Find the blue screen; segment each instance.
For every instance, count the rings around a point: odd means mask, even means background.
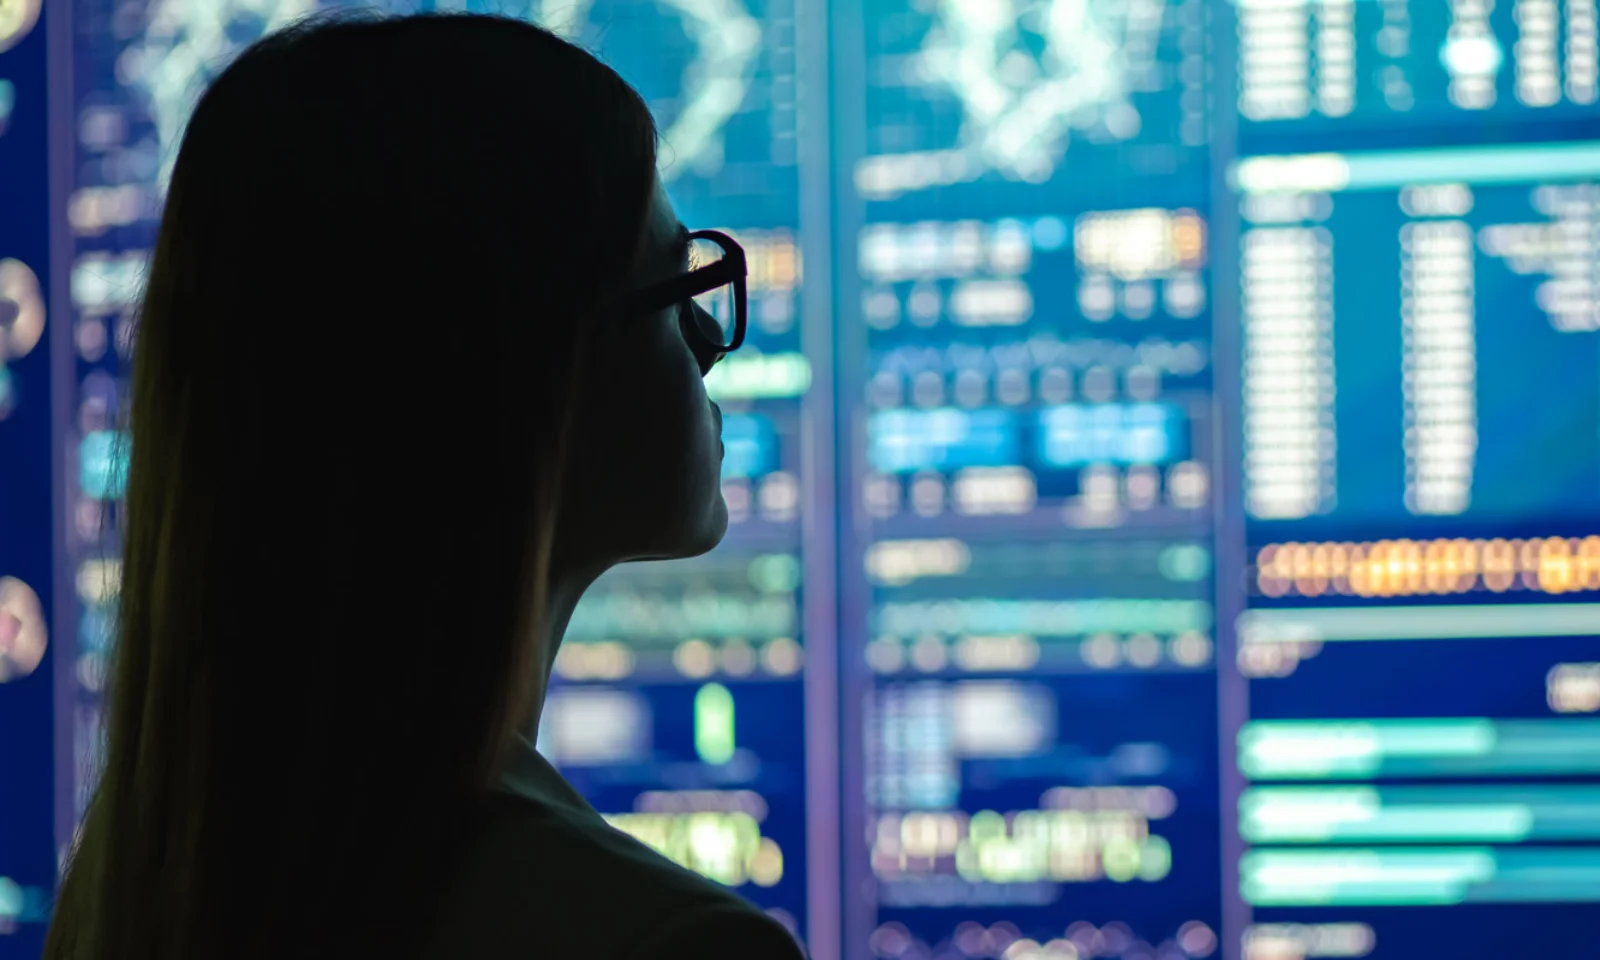
[[[54,801],[58,780],[57,751],[49,730],[59,656],[49,643],[49,611],[57,584],[52,569],[53,517],[50,506],[53,477],[50,457],[54,311],[64,309],[52,284],[51,197],[49,190],[47,83],[50,73],[46,22],[39,4],[22,3],[0,12],[0,209],[0,349],[0,471],[0,728],[11,731],[0,752],[0,956],[39,954],[54,887],[57,847]]]
[[[1501,121],[1528,123],[1592,120],[1600,94],[1600,24],[1594,3],[1539,0],[1493,3],[1434,3],[1405,0],[1336,0],[1314,3],[1237,0],[1236,7],[1237,109],[1245,142],[1298,135],[1325,146],[1349,138],[1385,133],[1416,142],[1418,127],[1467,127]]]
[[[844,837],[868,836],[868,858],[846,858],[844,934],[883,956],[994,955],[1084,956],[1215,950],[1220,915],[1215,654],[1209,515],[1214,430],[1209,218],[1211,209],[1206,6],[1182,1],[1137,4],[870,4],[835,12],[861,34],[861,67],[836,73],[840,98],[865,104],[854,137],[839,135],[840,219],[856,226],[838,260],[841,406],[861,406],[867,448],[859,459],[854,548],[865,553],[864,623],[844,622],[845,735],[865,742],[856,780],[847,776]]]
[[[538,746],[616,827],[758,904],[822,960],[1146,960],[1573,956],[1600,955],[1600,516],[1600,18],[1593,0],[443,0],[385,7],[494,13],[536,21],[598,54],[640,90],[662,130],[659,176],[685,225],[729,232],[748,253],[749,339],[706,379],[723,415],[728,538],[701,559],[617,567],[598,582],[571,618]],[[0,702],[57,733],[25,770],[42,785],[15,805],[37,838],[52,799],[55,846],[67,843],[90,788],[119,546],[108,533],[133,310],[177,140],[200,86],[255,36],[330,5],[313,0],[77,0],[57,14],[71,96],[43,103],[44,53],[32,20],[0,17],[0,170],[42,199],[47,169],[59,172],[59,202],[0,255],[0,443],[6,447],[0,610],[50,623],[50,654],[30,677],[0,656]],[[55,853],[32,841],[0,845],[0,954],[43,921]],[[58,290],[47,347],[16,353],[37,304]]]
[[[1243,320],[1248,378],[1244,404],[1247,504],[1263,520],[1323,517],[1349,525],[1446,517],[1499,522],[1540,515],[1593,515],[1600,486],[1600,352],[1592,231],[1600,204],[1600,144],[1569,143],[1491,148],[1434,147],[1405,151],[1249,158],[1238,169],[1245,188],[1242,260]],[[1323,163],[1343,182],[1333,189],[1305,188],[1287,181]]]
[[[1595,11],[1592,3],[1413,4],[1238,5],[1239,143],[1228,176],[1238,201],[1239,407],[1245,604],[1236,621],[1236,671],[1224,676],[1223,701],[1235,705],[1221,731],[1235,761],[1225,768],[1226,842],[1237,883],[1241,955],[1411,956],[1581,955],[1592,950],[1600,835],[1590,823],[1600,777],[1595,724],[1600,539],[1594,537],[1600,485],[1600,361],[1596,264]]]

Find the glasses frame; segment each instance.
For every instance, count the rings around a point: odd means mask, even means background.
[[[744,249],[727,234],[714,230],[699,230],[685,234],[685,241],[710,240],[723,250],[723,258],[717,262],[644,287],[623,295],[618,306],[628,313],[651,313],[674,306],[699,309],[692,298],[723,286],[732,285],[734,297],[734,325],[730,341],[726,345],[713,342],[697,322],[683,324],[706,350],[723,356],[740,348],[745,340],[747,324],[747,263]]]

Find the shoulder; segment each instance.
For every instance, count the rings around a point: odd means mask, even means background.
[[[436,936],[443,957],[482,958],[583,955],[605,960],[623,960],[705,956],[709,960],[739,957],[799,957],[796,945],[783,928],[729,890],[679,866],[591,814],[509,799],[495,802],[467,843],[459,866],[443,890]],[[754,945],[739,952],[705,953],[717,939]],[[789,953],[772,953],[773,934],[788,946]]]
[[[721,905],[711,905],[689,911],[663,925],[631,954],[630,960],[667,960],[674,957],[689,960],[804,960],[799,946],[786,930],[772,919],[748,907],[737,908]]]

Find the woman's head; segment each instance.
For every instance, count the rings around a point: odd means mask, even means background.
[[[617,295],[684,271],[680,226],[655,178],[655,126],[637,93],[588,54],[526,23],[479,17],[329,20],[296,28],[247,49],[204,94],[188,127],[176,163],[138,327],[130,414],[131,444],[118,648],[110,691],[106,766],[59,909],[51,954],[142,956],[307,954],[304,946],[417,903],[420,872],[440,865],[455,818],[491,778],[503,739],[528,713],[547,592],[629,558],[687,556],[713,547],[727,524],[718,485],[719,419],[699,380],[711,360],[685,334],[686,311],[616,312]]]
[[[611,314],[611,321],[593,324],[573,420],[574,443],[568,454],[567,478],[555,536],[557,567],[581,578],[621,560],[674,558],[704,552],[719,542],[729,522],[720,490],[721,411],[707,399],[702,378],[717,358],[686,325],[706,326],[704,313],[694,315],[670,307],[660,310]],[[628,289],[642,291],[683,275],[690,267],[686,234],[660,185],[656,185]]]

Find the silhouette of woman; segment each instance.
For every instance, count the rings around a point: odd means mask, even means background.
[[[354,17],[310,21],[261,40],[222,72],[200,100],[180,146],[141,309],[133,367],[117,644],[108,701],[104,765],[72,855],[47,945],[50,960],[337,957],[799,957],[789,933],[741,899],[610,828],[532,747],[551,662],[576,600],[605,568],[631,559],[688,557],[716,546],[728,523],[719,488],[720,416],[701,379],[744,335],[744,255],[726,236],[685,232],[656,180],[656,127],[638,94],[591,55],[528,23],[478,16]],[[692,298],[720,294],[733,309],[714,317]]]

